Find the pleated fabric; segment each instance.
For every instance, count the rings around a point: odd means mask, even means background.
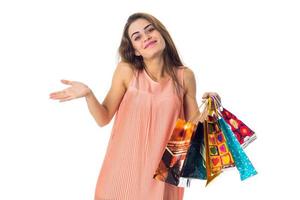
[[[159,83],[151,79],[145,70],[140,71],[136,71],[122,100],[116,113],[115,119],[103,162],[96,185],[94,200],[183,200],[184,188],[171,185],[154,179],[153,176],[158,166],[169,138],[175,125],[176,120],[180,117],[184,119],[183,104],[183,92],[178,98],[172,79],[169,79]],[[176,69],[176,74],[182,85],[184,68],[183,66]]]

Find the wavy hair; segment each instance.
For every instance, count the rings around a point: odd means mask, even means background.
[[[136,20],[142,18],[150,22],[160,33],[165,41],[166,46],[162,53],[164,66],[164,69],[168,75],[172,78],[174,86],[175,86],[178,96],[180,96],[180,88],[183,89],[183,87],[180,83],[176,75],[174,68],[178,68],[178,67],[183,65],[183,64],[179,56],[178,52],[172,39],[169,33],[165,27],[158,19],[151,15],[146,13],[139,12],[133,14],[129,16],[125,25],[123,31],[121,42],[118,49],[119,56],[121,57],[121,61],[131,64],[136,70],[142,70],[146,67],[142,56],[136,56],[135,51],[131,42],[130,38],[128,34],[128,29],[131,24]]]

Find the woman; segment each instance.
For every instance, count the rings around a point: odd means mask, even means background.
[[[62,102],[85,96],[90,112],[100,127],[107,125],[116,113],[114,124],[96,186],[95,195],[95,200],[183,200],[184,188],[175,186],[153,179],[153,175],[159,163],[166,145],[176,121],[179,118],[189,119],[198,109],[196,98],[196,84],[193,71],[183,65],[173,42],[168,32],[161,22],[151,15],[144,13],[135,13],[129,17],[125,26],[119,50],[121,60],[115,69],[110,90],[102,103],[100,104],[89,87],[82,83],[74,81],[62,80],[63,83],[71,86],[64,90],[51,93],[49,98],[58,99]],[[213,96],[219,98],[218,94],[213,92],[205,92],[202,98]]]

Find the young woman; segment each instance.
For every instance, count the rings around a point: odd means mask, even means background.
[[[162,23],[151,15],[144,13],[135,13],[129,17],[125,25],[119,50],[121,60],[118,64],[113,75],[111,87],[104,101],[100,104],[89,87],[78,81],[61,80],[65,84],[71,86],[61,91],[51,93],[50,98],[57,99],[62,102],[81,97],[85,97],[90,112],[99,126],[103,127],[108,124],[115,114],[115,119],[105,156],[95,189],[95,200],[183,200],[184,188],[171,185],[154,179],[153,176],[157,168],[171,133],[178,118],[188,119],[199,110],[196,99],[196,84],[193,71],[183,65],[170,35]],[[216,92],[205,92],[202,98],[214,97],[220,98]]]

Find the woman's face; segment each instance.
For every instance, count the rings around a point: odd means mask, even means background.
[[[154,56],[161,55],[165,47],[165,42],[162,36],[158,30],[156,30],[154,26],[148,21],[145,19],[141,18],[136,20],[132,23],[131,24],[128,29],[128,34],[133,46],[135,50],[135,55],[144,57],[142,58],[145,59],[150,59],[154,57]]]

